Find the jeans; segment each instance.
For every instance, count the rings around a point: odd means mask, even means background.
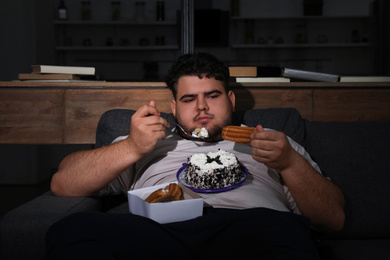
[[[47,259],[166,259],[174,257],[180,257],[180,259],[218,259],[239,257],[245,259],[317,259],[317,251],[310,235],[310,222],[308,218],[288,212],[283,212],[262,208],[257,208],[242,210],[210,208],[205,208],[203,216],[187,221],[165,224],[160,224],[147,218],[131,214],[113,214],[97,212],[88,212],[76,213],[65,218],[54,224],[48,231],[46,241]]]

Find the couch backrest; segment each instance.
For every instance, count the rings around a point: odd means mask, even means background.
[[[306,139],[306,149],[318,164],[324,175],[328,177],[342,189],[346,199],[346,221],[344,229],[340,232],[330,235],[334,238],[362,239],[379,238],[390,238],[390,127],[390,122],[310,122],[305,119]]]
[[[285,132],[289,136],[300,144],[304,145],[304,123],[300,114],[299,111],[293,108],[272,108],[270,109],[259,109],[244,111],[238,111],[234,113],[234,124],[236,125],[245,124],[249,126],[255,126],[261,123],[264,127]],[[99,121],[96,134],[96,147],[99,147],[110,144],[116,137],[129,134],[131,118],[135,111],[134,110],[120,109],[114,109],[106,112],[102,115]],[[161,113],[161,116],[168,120],[171,124],[171,128],[175,126],[173,114],[169,113]]]

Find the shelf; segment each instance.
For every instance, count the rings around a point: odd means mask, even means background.
[[[322,43],[324,44],[318,43],[314,43],[312,44],[234,44],[230,46],[234,49],[271,49],[269,48],[281,49],[286,48],[284,49],[293,48],[365,48],[370,46],[370,44],[368,43]]]
[[[160,26],[158,25],[164,26],[168,26],[177,25],[176,21],[144,21],[140,22],[136,21],[84,21],[80,20],[76,21],[65,21],[58,20],[54,21],[55,26],[56,25],[66,25],[73,26],[80,25],[91,26],[95,25],[122,26],[138,26],[142,25],[149,26],[147,25],[156,26]]]
[[[68,47],[64,46],[58,46],[54,49],[57,51],[132,51],[137,50],[141,51],[152,50],[178,50],[180,46],[176,45],[162,45],[160,46],[153,45],[149,46],[94,46],[90,46],[86,47],[82,46],[72,46]]]
[[[368,19],[371,17],[368,15],[360,15],[358,16],[302,16],[282,17],[233,17],[229,18],[233,21],[258,20],[308,20],[332,20],[353,19]]]

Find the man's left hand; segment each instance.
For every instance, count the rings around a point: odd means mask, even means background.
[[[289,166],[293,161],[295,156],[299,154],[295,151],[292,147],[287,137],[283,132],[270,130],[271,131],[265,131],[261,125],[259,125],[255,128],[259,131],[252,134],[250,143],[252,150],[252,155],[253,159],[264,164],[269,167],[281,171]]]

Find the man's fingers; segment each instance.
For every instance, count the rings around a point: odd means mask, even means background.
[[[150,115],[144,119],[146,121],[144,121],[147,126],[159,125],[165,127],[165,128],[169,128],[170,126],[169,122],[165,119],[161,117],[158,115]]]
[[[159,116],[160,114],[156,107],[149,104],[150,105],[145,105],[139,108],[137,112],[140,118],[141,117],[147,117],[152,115]]]
[[[257,125],[256,128],[259,132],[263,132],[264,130],[265,129],[261,126],[263,125]]]

